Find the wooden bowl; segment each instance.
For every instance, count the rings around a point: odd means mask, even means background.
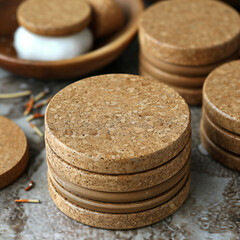
[[[144,5],[143,0],[117,0],[126,13],[126,23],[122,30],[115,34],[105,39],[96,42],[94,49],[88,53],[71,59],[56,61],[34,61],[24,60],[17,57],[15,50],[12,44],[13,38],[13,34],[17,26],[16,15],[15,17],[17,7],[23,0],[0,0],[0,14],[1,18],[0,25],[0,66],[5,69],[18,75],[29,77],[47,79],[60,79],[73,78],[81,76],[97,70],[108,64],[118,57],[123,52],[135,35],[137,30],[138,18],[144,9]]]

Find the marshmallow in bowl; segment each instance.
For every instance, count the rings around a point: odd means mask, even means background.
[[[92,48],[94,41],[92,31],[86,28],[74,34],[65,36],[46,36],[38,35],[29,31],[23,27],[21,25],[16,31],[14,35],[14,46],[16,50],[17,54],[19,58],[27,60],[48,61],[53,61],[73,58],[77,56],[81,55],[87,52]]]

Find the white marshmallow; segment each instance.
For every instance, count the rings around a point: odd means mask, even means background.
[[[52,61],[72,58],[78,56],[87,52],[92,48],[93,44],[93,35],[91,31],[87,28],[75,34],[67,36],[55,37],[51,37],[38,35],[30,32],[23,27],[19,27],[14,34],[14,46],[17,52],[18,57],[22,59],[30,60],[47,61]]]

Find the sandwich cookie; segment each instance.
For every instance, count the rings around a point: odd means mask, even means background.
[[[0,160],[1,158],[0,165],[0,189],[8,185],[18,178],[23,172],[27,164],[29,156],[28,153],[27,140],[25,135],[21,129],[13,122],[5,117],[0,116]]]

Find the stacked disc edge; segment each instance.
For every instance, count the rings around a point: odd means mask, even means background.
[[[130,229],[150,225],[161,220],[174,213],[184,202],[189,192],[190,180],[191,136],[190,111],[183,98],[171,88],[151,78],[122,74],[112,74],[93,77],[82,80],[70,85],[62,90],[52,99],[47,108],[45,122],[45,136],[48,168],[48,175],[49,191],[52,199],[58,208],[69,217],[87,225],[108,229]]]
[[[139,34],[140,50],[139,59],[140,65],[139,70],[141,75],[146,76],[150,76],[174,88],[186,101],[189,105],[200,105],[202,102],[202,86],[208,74],[217,67],[227,62],[239,58],[239,39],[240,29],[238,12],[224,3],[217,1],[210,1],[206,0],[200,1],[183,0],[181,1],[162,1],[154,4],[145,11],[141,17],[139,23]]]
[[[200,133],[202,143],[215,160],[228,167],[235,170],[240,171],[240,61],[238,60],[223,65],[212,72],[207,78],[203,88],[203,106]]]

